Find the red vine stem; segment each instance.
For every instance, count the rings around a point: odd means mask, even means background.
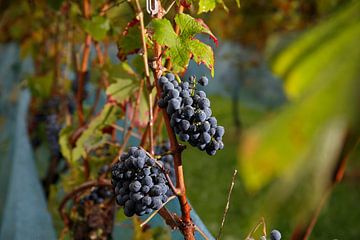
[[[182,162],[181,153],[184,148],[177,141],[175,133],[170,124],[170,120],[168,115],[165,109],[162,109],[164,120],[170,141],[171,147],[171,151],[174,152],[174,165],[176,176],[176,183],[177,187],[180,191],[180,194],[178,194],[178,199],[180,204],[182,216],[181,217],[182,225],[180,230],[181,230],[186,240],[195,240],[194,234],[195,228],[192,222],[190,214],[191,208],[187,201]],[[156,61],[156,65],[154,69],[154,73],[155,79],[161,78],[162,72],[162,65],[161,56],[162,50],[160,45],[155,41],[154,46],[154,53]],[[158,1],[159,7],[159,11],[155,17],[156,18],[161,19],[163,16],[163,10],[160,1]],[[157,94],[160,95],[161,89],[157,82],[158,81],[154,81],[157,89]]]
[[[82,99],[84,90],[84,81],[86,73],[88,69],[88,62],[90,54],[91,38],[91,36],[87,33],[86,32],[84,47],[81,65],[79,70],[78,79],[77,100],[78,117],[80,126],[84,124],[85,120],[84,119],[84,115],[82,103]],[[89,20],[91,13],[91,9],[90,0],[83,0],[83,13],[85,18]]]

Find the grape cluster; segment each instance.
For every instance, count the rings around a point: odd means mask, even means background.
[[[91,202],[94,204],[100,204],[104,202],[105,200],[110,199],[113,197],[113,193],[111,189],[104,187],[96,187],[88,194],[82,198],[79,202],[82,206],[85,202]]]
[[[166,194],[169,189],[167,180],[160,166],[157,165],[156,161],[147,154],[146,151],[139,147],[130,147],[127,153],[122,154],[119,161],[112,167],[112,184],[115,189],[116,201],[119,205],[124,207],[124,214],[129,217],[135,214],[139,216],[150,213],[154,210],[158,209],[166,202],[168,198]]]
[[[45,130],[48,143],[50,147],[51,154],[54,156],[58,157],[61,155],[60,151],[60,147],[58,139],[59,139],[59,134],[62,128],[58,121],[57,116],[56,114],[50,114],[45,117]]]
[[[224,134],[224,126],[217,126],[217,119],[212,114],[210,106],[210,102],[204,91],[196,89],[196,85],[197,83],[203,86],[208,85],[208,80],[204,75],[197,82],[195,76],[191,76],[188,81],[179,82],[175,79],[175,75],[171,73],[168,73],[158,79],[158,83],[162,90],[161,97],[158,102],[159,107],[165,108],[170,117],[170,124],[181,141],[189,142],[193,146],[197,146],[200,150],[205,151],[210,155],[215,155],[217,151],[223,149],[224,145],[222,141],[222,137]]]
[[[113,226],[114,212],[113,205],[108,203],[112,202],[113,194],[111,187],[105,186],[93,187],[90,192],[82,196],[78,202],[73,206],[69,215],[71,221],[69,225],[71,229],[72,235],[72,239],[76,240],[93,239],[95,235],[97,239],[111,239]]]

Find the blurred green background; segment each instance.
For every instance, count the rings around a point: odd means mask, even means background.
[[[328,195],[310,239],[360,239],[360,209],[357,204],[360,200],[359,164],[360,150],[357,144],[359,133],[360,65],[360,2],[347,0],[311,0],[307,1],[291,0],[242,0],[240,9],[236,2],[225,1],[228,11],[218,6],[213,12],[197,14],[196,9],[189,9],[193,16],[202,17],[219,39],[219,46],[215,48],[215,77],[210,82],[208,91],[213,113],[226,130],[224,138],[225,149],[212,158],[189,146],[184,153],[184,165],[188,196],[194,208],[214,237],[219,229],[226,202],[229,187],[234,169],[239,170],[223,232],[223,239],[244,239],[263,216],[269,231],[275,228],[280,230],[284,239],[290,239],[296,229],[303,229],[309,223],[321,200]],[[43,53],[40,49],[28,49],[24,37],[27,27],[11,1],[0,1],[1,13],[0,23],[2,51],[6,53],[7,44],[17,42],[22,50],[0,55],[2,70],[0,76],[2,108],[0,112],[1,150],[6,153],[9,149],[10,134],[4,130],[10,127],[6,121],[18,113],[8,111],[19,96],[19,86],[23,86],[23,76],[9,76],[6,71],[20,72],[15,63],[9,68],[5,68],[7,57],[12,55],[16,58],[25,51]],[[348,157],[344,177],[340,183],[334,184],[334,177],[344,156]],[[6,168],[10,161],[4,153],[0,163],[1,171],[0,180],[10,178]],[[185,77],[195,73],[209,74],[205,67],[191,63]],[[0,197],[0,221],[6,214],[4,209],[6,194]],[[9,192],[8,180],[4,180],[0,186]],[[37,160],[38,169],[40,173],[46,168]],[[18,78],[10,84],[5,78]],[[32,86],[33,93],[42,88]],[[34,14],[34,20],[45,17]],[[116,18],[117,24],[124,26],[122,21]],[[260,231],[253,236],[260,236]],[[114,48],[112,54],[117,54]]]

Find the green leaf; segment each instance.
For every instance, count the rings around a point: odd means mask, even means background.
[[[110,96],[116,100],[117,102],[121,103],[125,100],[129,98],[137,87],[137,81],[131,79],[127,79],[115,78],[116,82],[110,85],[106,90],[106,94]]]
[[[135,19],[128,23],[128,24],[125,28],[125,29],[122,33],[118,43],[118,46],[119,50],[118,55],[120,58],[125,60],[128,54],[134,53],[142,47],[141,37],[141,32],[139,28],[139,20]]]
[[[214,74],[213,65],[214,67],[214,55],[211,47],[210,47],[196,39],[194,39],[197,34],[204,33],[209,35],[216,41],[214,36],[204,23],[199,20],[197,20],[186,14],[179,14],[175,17],[175,21],[179,27],[180,31],[179,35],[176,34],[169,20],[165,19],[155,19],[150,23],[154,31],[153,39],[163,46],[169,47],[165,53],[166,57],[170,58],[175,69],[180,69],[180,71],[184,70],[188,66],[190,58],[193,58],[198,64],[203,63],[211,70],[213,76]]]
[[[86,130],[83,131],[83,132],[77,141],[75,147],[72,152],[71,162],[77,161],[82,157],[86,156],[87,152],[97,147],[102,145],[106,141],[108,136],[102,133],[102,129],[107,126],[114,123],[119,116],[118,108],[115,106],[110,104],[106,104],[99,115],[94,118],[89,124]]]
[[[222,0],[200,0],[199,3],[199,5],[198,14],[206,12],[213,11],[215,9],[216,5],[217,4],[221,4],[225,11],[228,11],[228,9],[225,4]],[[238,7],[240,7],[240,0],[236,0]]]
[[[53,74],[54,73],[50,72],[46,74],[41,76],[34,76],[29,78],[28,81],[28,85],[33,95],[36,96],[44,98],[49,97],[51,93],[52,84],[53,80]]]
[[[166,45],[164,46],[172,47],[176,46],[177,41],[178,37],[174,30],[173,29],[171,22],[167,19],[154,19],[151,23],[152,26],[155,31],[154,32],[153,38],[161,45]]]
[[[194,61],[198,63],[208,63],[212,66],[215,66],[214,65],[214,54],[211,47],[197,40],[194,40],[190,42],[189,46],[194,56]],[[211,70],[211,75],[214,76],[214,68],[212,67]]]
[[[90,20],[85,20],[84,23],[84,27],[85,31],[89,33],[96,41],[100,41],[104,39],[106,36],[106,35],[110,28],[110,20],[105,17],[99,16],[95,16]]]
[[[250,129],[244,136],[240,153],[240,167],[247,187],[252,190],[257,190],[267,184],[275,178],[285,175],[293,169],[303,165],[302,163],[308,161],[316,162],[322,159],[319,154],[313,153],[315,143],[319,152],[322,146],[317,144],[321,135],[327,131],[327,126],[338,122],[340,131],[345,131],[346,127],[353,124],[356,111],[354,104],[356,100],[354,89],[358,89],[360,73],[359,67],[360,57],[360,50],[357,46],[360,38],[360,16],[354,21],[354,13],[360,11],[360,4],[356,3],[345,9],[334,17],[330,22],[324,22],[304,35],[287,48],[275,61],[274,68],[283,75],[288,86],[292,86],[289,92],[293,99],[277,116],[263,124]],[[307,52],[300,59],[292,57],[292,53],[303,46],[305,40],[309,46],[315,44],[317,48],[307,48]],[[329,28],[329,23],[337,23],[337,21],[343,22],[342,27],[337,29]],[[291,66],[290,71],[284,69],[282,63]],[[342,143],[334,136],[333,141]],[[333,37],[321,38],[329,35]],[[346,21],[343,16],[348,16]],[[322,44],[319,44],[319,36]],[[337,134],[338,138],[343,134]],[[339,146],[331,146],[335,149]]]
[[[73,129],[71,126],[66,126],[60,131],[59,138],[59,142],[61,150],[62,155],[67,159],[71,159],[72,153],[71,145],[70,144],[69,139],[72,133]]]
[[[85,140],[83,145],[86,152],[90,152],[90,151],[98,148],[104,146],[105,143],[106,145],[106,142],[110,141],[112,136],[110,134],[106,134],[102,133],[99,131],[100,132],[96,132],[96,134],[91,135]],[[97,129],[96,131],[98,131]]]

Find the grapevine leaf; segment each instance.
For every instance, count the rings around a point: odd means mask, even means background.
[[[141,40],[141,33],[139,27],[139,22],[136,18],[128,23],[119,40],[118,45],[118,56],[121,60],[125,60],[127,56],[128,55],[136,52],[142,47]]]
[[[84,142],[84,148],[86,152],[90,152],[90,151],[98,148],[102,146],[108,141],[110,141],[112,136],[109,134],[102,133],[100,130],[95,130],[96,132],[96,134],[90,135]]]
[[[84,23],[84,27],[85,31],[89,33],[96,41],[100,41],[104,39],[106,35],[110,28],[110,23],[109,19],[106,18],[101,16],[95,16],[90,20],[85,20]]]
[[[87,151],[91,150],[98,146],[100,146],[107,140],[101,135],[104,135],[101,130],[105,127],[115,122],[118,116],[118,111],[114,105],[106,104],[99,115],[94,118],[89,124],[87,128],[81,135],[79,139],[77,140],[75,148],[73,149],[71,161],[73,162],[79,159],[86,156]]]
[[[116,82],[112,84],[107,88],[106,93],[108,95],[115,99],[116,101],[120,103],[129,98],[137,87],[136,81],[131,79],[127,79],[115,78]]]
[[[198,34],[203,33],[208,34],[216,43],[217,40],[206,25],[200,20],[195,19],[186,14],[179,14],[175,17],[175,21],[181,31],[179,35],[176,34],[169,20],[165,19],[154,19],[151,24],[154,31],[153,38],[156,41],[160,44],[169,47],[165,53],[166,57],[171,58],[174,68],[182,70],[186,68],[191,58],[193,58],[198,64],[203,63],[211,70],[213,76],[214,74],[213,68],[214,62],[214,57],[213,50],[208,46],[194,38]]]
[[[189,43],[192,54],[193,52],[194,57],[194,61],[198,63],[200,62],[204,63],[208,63],[212,66],[215,66],[214,65],[214,54],[211,47],[203,43],[198,40],[194,40]],[[214,75],[214,68],[212,67],[211,69],[211,73],[213,77]]]
[[[128,79],[133,78],[138,75],[137,74],[131,66],[126,62],[122,62],[118,64],[113,64],[108,62],[102,67],[103,71],[107,74],[107,78],[112,82],[110,83],[117,82],[117,79],[121,78],[122,79]]]
[[[225,4],[222,0],[200,0],[199,3],[199,5],[198,14],[207,12],[215,10],[216,4],[221,4],[225,11],[228,11],[228,9]],[[238,7],[240,6],[240,1],[238,0],[236,0]]]
[[[73,130],[71,126],[66,126],[60,131],[59,138],[59,142],[61,150],[62,155],[67,159],[71,159],[72,149],[71,151],[71,146],[69,140],[70,135],[71,137],[72,130]]]
[[[177,41],[178,37],[173,28],[170,21],[166,19],[154,19],[152,22],[152,26],[154,30],[154,33],[153,38],[161,45],[165,45],[169,47],[173,47],[176,46]]]

